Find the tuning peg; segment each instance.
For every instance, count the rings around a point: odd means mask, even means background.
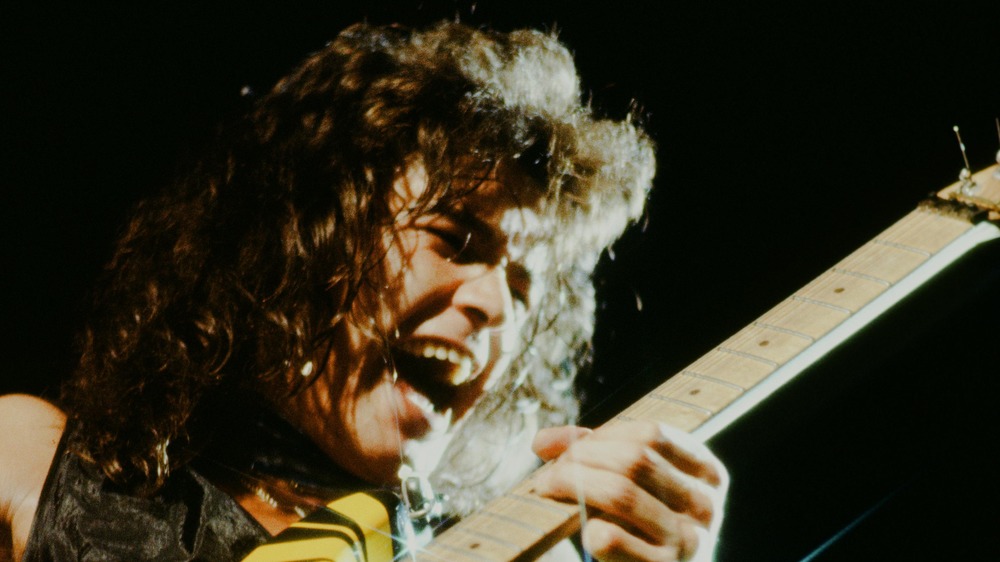
[[[998,137],[998,141],[1000,141],[1000,118],[995,118],[995,121],[997,129]],[[998,166],[994,171],[993,175],[994,179],[1000,180],[1000,166]],[[998,149],[996,156],[996,161],[998,165],[1000,165],[1000,149]]]
[[[960,172],[959,177],[961,184],[959,188],[962,195],[967,196],[972,196],[979,187],[972,178],[972,174],[970,170],[970,166],[967,158],[965,146],[961,138],[958,125],[953,127],[959,146],[965,166]]]

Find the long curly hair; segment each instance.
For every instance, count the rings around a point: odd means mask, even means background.
[[[514,163],[543,188],[549,268],[536,280],[548,289],[523,334],[525,352],[465,423],[463,434],[477,434],[476,444],[459,436],[436,478],[462,509],[473,507],[483,492],[462,496],[472,483],[488,481],[502,459],[509,435],[524,433],[526,414],[546,425],[568,421],[577,413],[570,383],[587,358],[595,311],[591,274],[600,252],[641,212],[655,169],[652,143],[631,119],[619,122],[595,118],[581,100],[579,81],[569,52],[553,35],[531,30],[500,33],[444,22],[426,30],[358,24],[347,29],[262,96],[221,137],[214,150],[160,195],[139,205],[95,290],[93,315],[80,337],[81,357],[77,371],[64,387],[63,402],[83,438],[81,453],[96,462],[110,479],[151,493],[160,487],[173,469],[188,462],[198,440],[226,410],[219,407],[234,390],[291,395],[304,383],[287,373],[327,349],[339,325],[365,320],[364,293],[382,286],[383,232],[396,221],[388,204],[393,183],[408,163],[417,158],[429,173],[428,201],[460,196],[451,183],[464,170]],[[477,448],[476,471],[462,460],[473,445]]]

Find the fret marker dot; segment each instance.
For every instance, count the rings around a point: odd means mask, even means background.
[[[838,294],[841,293],[842,293],[846,290],[842,287],[839,287],[835,289],[834,288],[834,292]]]
[[[765,347],[769,345],[771,341],[767,340],[763,340],[759,342],[759,346],[761,347]]]
[[[700,393],[700,389],[694,389],[689,392],[689,395],[696,395]]]
[[[472,543],[469,548],[472,549],[477,549],[480,545],[480,543]]]

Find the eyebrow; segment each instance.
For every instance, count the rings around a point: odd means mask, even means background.
[[[484,239],[487,245],[492,248],[505,248],[509,240],[507,236],[488,224],[466,208],[461,207],[449,211],[445,213],[461,227],[470,231],[474,237]],[[506,254],[505,250],[502,254]]]
[[[505,248],[505,250],[499,253],[499,257],[509,257],[506,248],[510,238],[506,235],[499,232],[466,208],[453,209],[449,214],[460,226],[469,230],[473,236],[481,236],[485,238],[490,248]],[[529,283],[533,282],[533,276],[529,269],[518,261],[507,260],[506,270],[508,279],[520,283]]]

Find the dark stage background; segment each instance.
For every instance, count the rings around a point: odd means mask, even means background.
[[[217,121],[242,107],[239,91],[245,85],[262,92],[295,63],[353,21],[425,23],[451,17],[504,29],[521,26],[555,27],[576,53],[585,85],[600,112],[621,116],[635,97],[660,148],[660,164],[646,228],[630,231],[601,269],[597,284],[605,304],[600,313],[595,378],[585,384],[587,421],[598,422],[744,325],[909,211],[927,193],[954,181],[962,163],[951,127],[960,124],[974,169],[993,163],[999,145],[994,120],[1000,113],[1000,2],[929,2],[671,3],[478,1],[410,2],[296,2],[256,8],[229,2],[187,6],[163,2],[113,8],[89,3],[0,3],[0,168],[3,292],[0,326],[4,346],[0,392],[25,391],[51,396],[72,364],[71,335],[81,323],[80,304],[130,206],[165,182],[182,158],[210,136]],[[997,559],[1000,487],[995,481],[997,366],[997,251],[992,248],[963,267],[712,442],[735,479],[719,560],[944,560]]]

